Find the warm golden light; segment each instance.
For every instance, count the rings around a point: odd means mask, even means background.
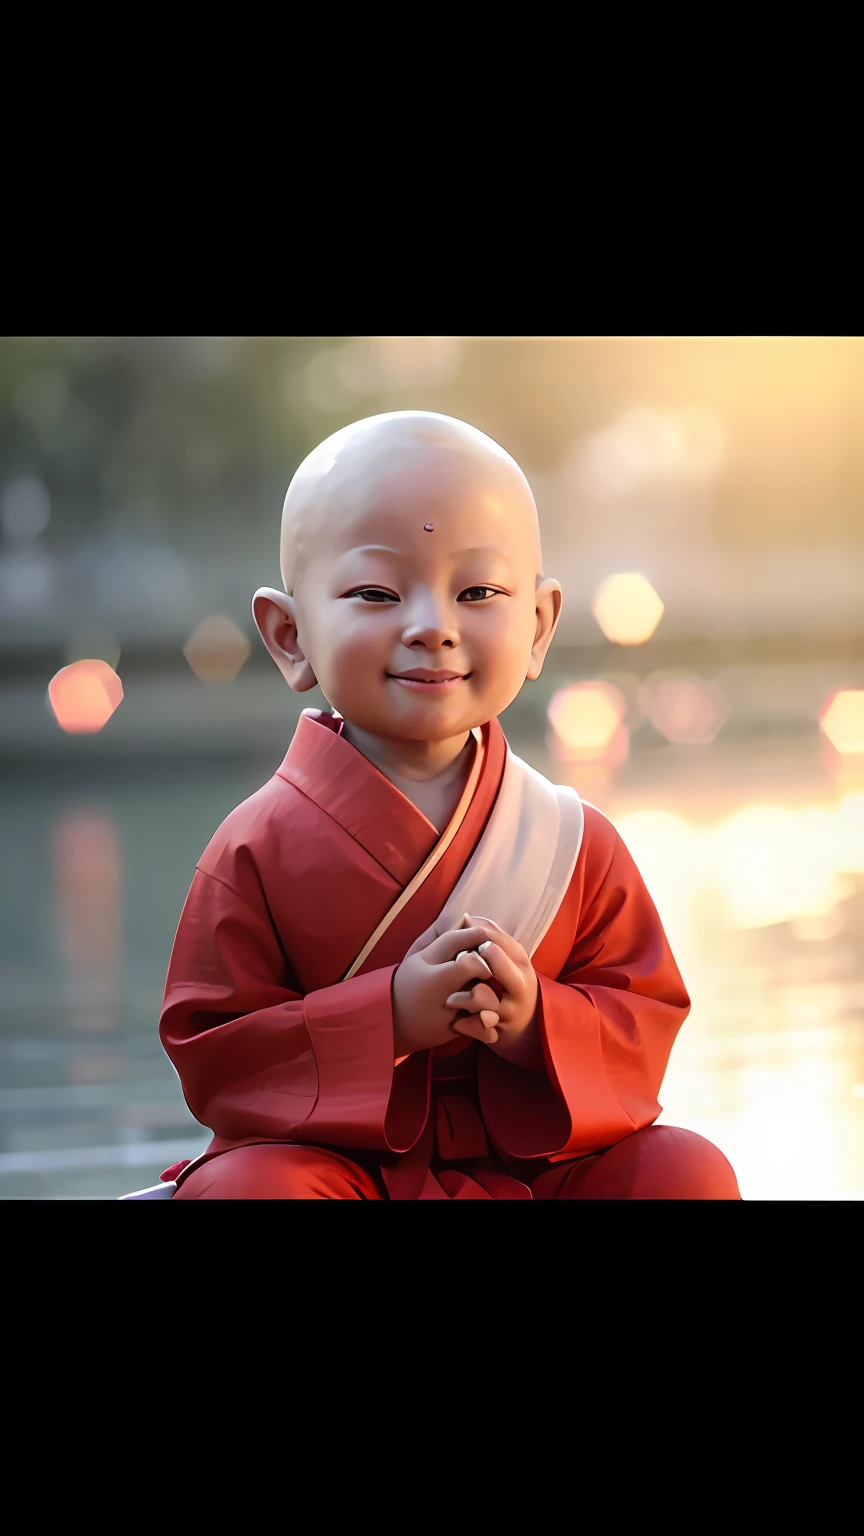
[[[192,670],[201,681],[216,682],[231,681],[238,674],[250,654],[251,647],[247,638],[231,618],[216,613],[201,620],[182,649]]]
[[[671,414],[644,407],[638,407],[628,411],[616,421],[589,436],[577,456],[577,475],[582,491],[600,501],[612,502],[626,499],[650,482],[709,481],[717,472],[724,456],[727,436],[724,424],[712,411],[690,408]]]
[[[609,577],[602,583],[595,596],[591,611],[607,639],[619,645],[639,645],[652,637],[666,607],[646,577],[638,573],[619,573]]]
[[[831,695],[820,712],[819,723],[825,735],[839,753],[846,754],[864,753],[864,690],[839,690]]]
[[[794,809],[775,806],[750,806],[721,821],[706,837],[704,867],[711,870],[711,883],[723,895],[730,927],[752,928],[787,922],[800,917],[827,913],[850,893],[851,886],[839,860],[833,813],[821,805]]]
[[[712,892],[721,898],[724,924],[733,929],[757,928],[802,920],[802,936],[823,938],[834,926],[826,920],[855,890],[851,876],[864,870],[864,797],[849,797],[837,807],[814,804],[806,807],[748,806],[702,829],[668,812],[642,811],[615,820],[665,918],[674,924],[677,909],[691,907],[697,892]]]
[[[638,866],[651,896],[662,915],[663,924],[681,964],[689,954],[695,890],[704,878],[704,872],[700,869],[701,831],[676,814],[662,810],[643,810],[628,813],[615,819],[616,826]]]
[[[124,697],[123,686],[115,671],[103,660],[87,659],[78,661],[61,669],[52,679],[48,686],[48,697],[51,708],[61,729],[70,734],[96,733],[103,728]]]
[[[590,762],[610,759],[624,760],[629,742],[629,734],[622,722],[627,710],[627,701],[621,690],[610,683],[599,681],[584,681],[557,691],[549,704],[547,713],[552,735],[550,744],[554,756],[560,760]]]
[[[864,793],[848,793],[840,802],[834,815],[837,867],[849,873],[864,874]]]
[[[652,691],[647,713],[654,727],[671,742],[685,744],[706,744],[712,742],[728,718],[729,706],[721,691],[715,684],[688,677],[675,678],[663,678]]]

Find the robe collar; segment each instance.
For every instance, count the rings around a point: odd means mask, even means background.
[[[276,773],[303,793],[354,838],[404,888],[438,842],[439,834],[425,816],[387,777],[343,737],[337,734],[342,721],[330,712],[314,709],[302,711],[290,747]],[[497,719],[485,728],[500,733]]]

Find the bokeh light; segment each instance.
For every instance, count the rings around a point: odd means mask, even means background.
[[[838,865],[833,813],[818,805],[797,810],[777,806],[750,806],[719,822],[706,843],[706,867],[712,870],[712,881],[725,898],[729,921],[733,927],[751,928],[787,922],[797,917],[827,913],[850,892],[850,881]]]
[[[612,424],[590,435],[580,451],[577,466],[577,481],[581,490],[598,501],[614,502],[630,495],[652,481],[676,479],[690,481],[708,480],[717,473],[725,454],[727,433],[723,423],[712,411],[701,408],[690,408],[671,413],[638,406],[628,411]]]
[[[60,728],[68,734],[92,734],[101,730],[121,703],[124,696],[121,680],[111,666],[101,659],[90,658],[77,661],[61,669],[52,679],[48,686],[48,700]]]
[[[115,817],[104,809],[83,807],[66,810],[54,825],[51,841],[55,916],[59,948],[65,964],[67,992],[74,1009],[73,1023],[87,1032],[116,1028],[123,949],[123,867],[121,837]]]
[[[864,754],[864,690],[838,690],[829,697],[820,713],[819,722],[826,737],[840,754]]]
[[[680,965],[686,966],[690,956],[690,939],[693,917],[693,895],[700,878],[699,861],[703,833],[679,815],[665,810],[643,810],[631,812],[617,819],[616,826],[639,869],[647,888],[659,911]]]
[[[653,726],[671,742],[683,744],[708,744],[714,739],[729,717],[729,705],[720,688],[714,683],[690,675],[680,676],[661,676],[654,682],[649,678],[640,690],[639,698]]]
[[[723,899],[725,921],[735,928],[756,928],[801,921],[801,937],[822,940],[842,931],[845,916],[828,918],[854,890],[853,876],[864,874],[864,794],[850,794],[835,806],[816,804],[796,808],[750,805],[702,828],[671,812],[647,811],[628,813],[615,821],[656,900],[659,892],[665,922],[676,909],[678,898],[689,908],[698,892],[711,889]]]
[[[595,596],[591,611],[606,638],[619,645],[639,645],[651,638],[665,610],[665,605],[646,577],[640,573],[616,573],[602,582]]]
[[[629,747],[629,731],[623,722],[627,711],[627,699],[621,690],[611,683],[598,680],[580,682],[558,690],[550,701],[547,712],[550,730],[548,740],[551,753],[557,761],[580,762],[602,762],[615,766],[626,758]]]
[[[201,621],[192,633],[183,648],[184,654],[192,670],[200,680],[208,682],[224,682],[233,680],[242,668],[250,653],[251,648],[247,637],[231,618],[220,614],[211,614]]]

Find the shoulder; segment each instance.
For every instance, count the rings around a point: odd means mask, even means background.
[[[574,875],[580,882],[601,883],[616,861],[632,862],[620,834],[610,819],[598,808],[581,797],[572,787],[556,784],[520,759],[514,758],[515,764],[533,781],[544,785],[548,793],[559,796],[559,807],[562,795],[575,802],[581,807],[582,826]]]
[[[619,845],[623,846],[621,837],[611,820],[601,811],[591,803],[582,800],[584,819],[584,842],[593,857],[606,853],[610,859]]]
[[[609,817],[592,804],[583,801],[584,821],[584,833],[577,869],[581,866],[583,886],[586,894],[606,885],[610,878],[616,883],[623,880],[627,884],[638,878],[638,870],[622,836]]]
[[[593,805],[583,802],[585,817],[585,834],[579,862],[582,866],[583,891],[585,899],[617,900],[645,893],[644,880],[638,865],[619,830],[607,816]]]
[[[242,891],[262,865],[280,857],[293,828],[303,818],[305,798],[286,780],[275,774],[264,785],[230,811],[210,839],[197,864],[198,870]]]

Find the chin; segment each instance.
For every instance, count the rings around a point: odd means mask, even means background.
[[[387,728],[382,727],[379,734],[387,734],[407,740],[432,742],[447,740],[471,728],[469,724],[462,720],[447,720],[440,717],[425,719],[404,719],[391,721]]]
[[[486,722],[491,716],[485,715],[480,718],[479,714],[472,712],[467,715],[463,712],[458,718],[448,719],[443,718],[431,719],[409,724],[405,722],[404,734],[412,739],[434,741],[447,740],[472,729],[476,726]]]

